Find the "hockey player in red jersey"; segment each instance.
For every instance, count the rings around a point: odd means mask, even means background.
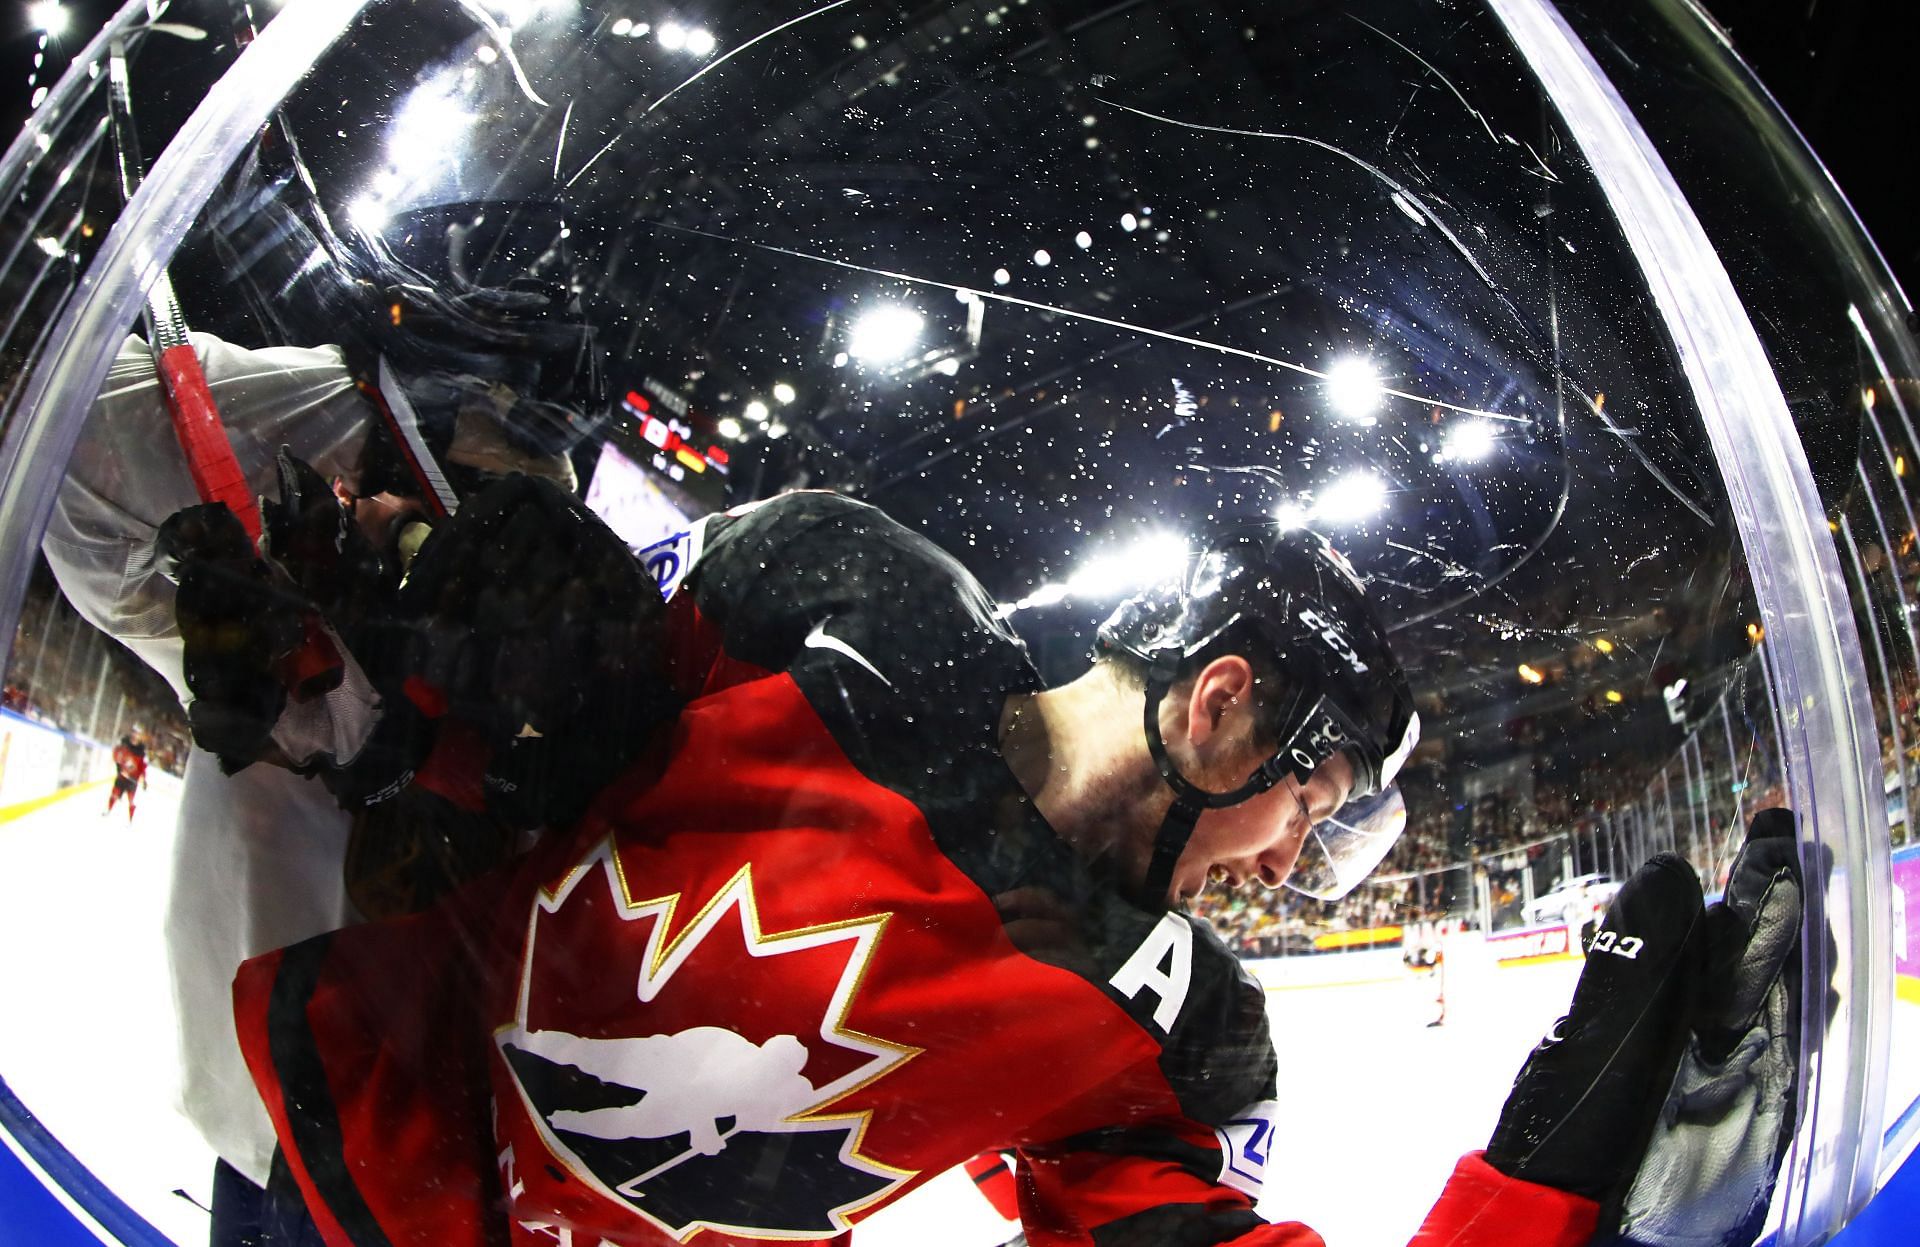
[[[133,821],[136,792],[147,785],[146,772],[147,768],[146,749],[143,730],[137,724],[125,734],[111,752],[116,771],[105,812],[110,814],[120,797],[125,796],[128,821]]]
[[[1388,786],[1418,731],[1407,686],[1352,574],[1323,546],[1257,525],[1214,533],[1184,576],[1124,606],[1101,631],[1101,661],[1076,682],[1046,690],[979,584],[954,560],[874,509],[829,494],[794,494],[707,521],[689,538],[691,571],[669,605],[668,666],[686,705],[671,729],[566,832],[418,916],[341,931],[247,963],[234,986],[240,1038],[293,1176],[328,1244],[347,1245],[829,1240],[933,1175],[991,1149],[1018,1154],[1021,1221],[1031,1244],[1319,1244],[1311,1229],[1257,1216],[1279,1068],[1260,989],[1183,903],[1211,876],[1338,895],[1372,868],[1397,833]],[[1567,1022],[1524,1069],[1489,1152],[1465,1158],[1416,1242],[1577,1245],[1620,1207],[1649,1137],[1685,1153],[1679,1127],[1654,1125],[1690,1024],[1703,948],[1698,895],[1657,868],[1621,893],[1618,933],[1646,955],[1591,968]],[[1300,1036],[1285,1044],[1290,1069],[1326,1037]]]

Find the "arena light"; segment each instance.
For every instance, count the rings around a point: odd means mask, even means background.
[[[1069,579],[1067,589],[1077,597],[1112,598],[1178,575],[1184,566],[1189,549],[1184,538],[1172,533],[1156,533],[1142,537],[1121,549],[1092,559]]]
[[[758,423],[764,423],[769,419],[770,410],[766,403],[757,399],[748,402],[744,408],[744,413],[748,419]]]
[[[1610,640],[1604,637],[1599,637],[1594,642],[1594,646],[1600,653],[1610,655],[1614,650],[1615,646]]]
[[[776,401],[784,405],[793,403],[797,397],[797,392],[793,386],[786,382],[777,382],[772,388],[772,393]]]
[[[1069,589],[1065,584],[1049,583],[1039,587],[1032,593],[1018,600],[1015,604],[1016,609],[1028,609],[1056,604],[1069,596]]]
[[[1311,512],[1308,507],[1295,500],[1288,500],[1275,509],[1274,517],[1282,532],[1295,531],[1306,527],[1311,517]]]
[[[1368,472],[1356,472],[1340,479],[1323,491],[1313,509],[1313,517],[1334,524],[1358,523],[1376,515],[1386,507],[1387,487],[1381,479]]]
[[[1049,251],[1045,249],[1037,249],[1033,255],[1033,261],[1036,266],[1045,267],[1052,263],[1052,257]]]
[[[1327,399],[1337,415],[1356,423],[1370,425],[1376,422],[1374,415],[1383,397],[1381,381],[1369,361],[1361,357],[1349,356],[1335,361],[1326,371]]]
[[[610,32],[613,36],[622,37],[628,35],[634,24],[631,18],[622,17],[614,21],[610,28]]]
[[[389,221],[389,210],[386,202],[374,195],[363,195],[352,201],[347,209],[348,220],[356,227],[369,234],[378,234]]]
[[[1496,440],[1496,432],[1493,423],[1479,418],[1468,418],[1452,422],[1445,431],[1443,445],[1440,455],[1445,460],[1457,462],[1478,462],[1487,458],[1493,451]]]
[[[27,13],[30,28],[51,37],[56,37],[65,33],[70,24],[70,15],[64,5],[54,0],[42,0],[29,6]]]
[[[1621,704],[1624,700],[1624,696],[1620,691],[1612,689],[1607,689],[1604,694],[1606,701],[1612,704]]]
[[[1520,663],[1517,669],[1517,673],[1520,679],[1529,684],[1538,685],[1544,683],[1545,677],[1543,672],[1527,663]]]
[[[1074,240],[1077,247],[1083,250],[1090,249],[1093,244],[1093,238],[1089,232],[1084,230],[1076,233]]]
[[[688,40],[688,33],[685,28],[676,23],[663,23],[656,32],[656,37],[661,46],[670,50],[677,51],[685,48]]]
[[[739,420],[730,416],[721,418],[717,423],[717,430],[722,436],[732,440],[738,440],[743,436],[744,430]]]
[[[474,115],[441,84],[430,83],[414,91],[404,102],[392,121],[387,138],[387,146],[395,165],[404,168],[436,164],[457,148],[463,133],[475,120]]]
[[[884,364],[896,361],[911,353],[918,344],[925,325],[924,316],[910,308],[898,305],[879,307],[863,315],[853,324],[849,337],[847,351],[854,359],[871,364]]]
[[[712,55],[717,45],[716,37],[704,28],[696,28],[686,33],[685,48],[688,53],[702,58]]]
[[[523,25],[544,10],[571,7],[560,0],[495,0],[490,6],[506,27],[513,28]]]

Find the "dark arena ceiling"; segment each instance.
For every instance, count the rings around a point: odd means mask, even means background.
[[[563,265],[598,333],[618,427],[629,390],[684,399],[690,444],[722,446],[728,475],[683,483],[688,512],[800,485],[838,489],[882,506],[956,552],[1006,604],[1052,678],[1071,674],[1120,583],[1150,564],[1153,542],[1207,517],[1277,512],[1327,533],[1371,580],[1451,757],[1489,760],[1534,748],[1543,734],[1580,755],[1661,758],[1673,743],[1659,688],[1679,674],[1706,681],[1746,656],[1753,612],[1712,453],[1646,288],[1592,174],[1494,20],[1472,4],[1051,2],[706,6],[439,3],[375,4],[304,85],[207,213],[175,269],[192,320],[242,342],[375,340],[382,315],[368,239],[417,258],[444,246],[418,212],[453,200],[559,205],[568,225]],[[1793,387],[1825,362],[1786,360],[1789,399],[1850,469],[1854,432],[1830,426],[1845,397]],[[1538,687],[1514,677],[1522,661],[1547,673]]]

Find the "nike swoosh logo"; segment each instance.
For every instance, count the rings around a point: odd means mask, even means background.
[[[807,648],[823,649],[838,653],[856,662],[892,689],[893,685],[867,658],[842,640],[825,634],[826,620],[822,621],[814,626],[805,639],[804,644]]]

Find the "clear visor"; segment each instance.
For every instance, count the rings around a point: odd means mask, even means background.
[[[1286,885],[1289,889],[1323,900],[1341,899],[1376,868],[1405,831],[1407,819],[1405,801],[1396,785],[1381,792],[1351,800],[1330,816],[1310,828]]]

